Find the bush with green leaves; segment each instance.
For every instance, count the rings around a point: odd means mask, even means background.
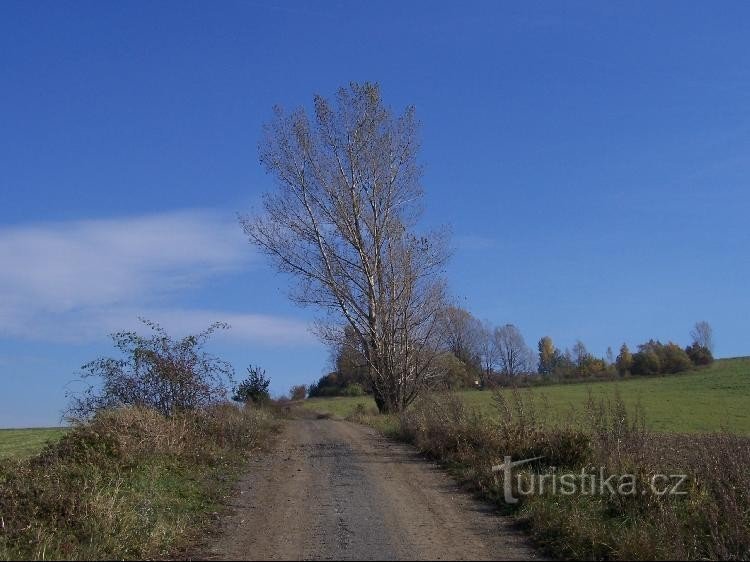
[[[650,340],[639,346],[638,351],[633,357],[632,374],[638,375],[673,374],[689,370],[694,365],[687,353],[681,347],[671,342],[664,344],[657,340]]]

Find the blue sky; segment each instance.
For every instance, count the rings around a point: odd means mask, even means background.
[[[327,352],[306,329],[315,314],[287,302],[288,279],[275,273],[243,238],[234,214],[249,210],[273,183],[257,162],[261,124],[270,118],[272,105],[309,106],[313,93],[328,95],[350,80],[380,82],[387,102],[397,109],[413,103],[422,122],[426,225],[450,224],[456,251],[447,272],[453,295],[481,319],[518,324],[530,345],[547,334],[562,348],[582,339],[594,353],[654,337],[686,344],[692,323],[705,318],[714,326],[718,356],[750,354],[748,327],[750,127],[749,3],[591,2],[400,3],[330,2],[279,3],[267,2],[2,2],[0,11],[0,427],[58,424],[65,391],[82,363],[109,350],[106,333],[135,326],[140,313],[181,334],[215,320],[229,320],[234,330],[211,345],[241,372],[248,363],[264,365],[277,393],[318,378],[326,368]]]

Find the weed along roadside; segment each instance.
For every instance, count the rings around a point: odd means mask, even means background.
[[[373,427],[391,438],[411,443],[428,456],[440,462],[459,483],[492,502],[522,525],[533,542],[551,557],[578,559],[650,560],[655,559],[747,559],[750,555],[750,438],[728,433],[690,434],[658,433],[644,429],[642,420],[617,395],[609,401],[592,399],[567,424],[551,423],[545,419],[548,408],[538,396],[516,392],[495,394],[495,414],[488,415],[468,406],[459,394],[427,395],[400,415],[379,415],[373,408],[357,404],[346,419]],[[314,408],[325,410],[325,400],[316,402]]]
[[[0,461],[0,559],[131,559],[169,557],[199,539],[250,456],[260,454],[280,423],[268,409],[225,405],[169,417],[146,408],[127,408],[101,412],[90,421],[71,430],[60,440],[29,459]]]

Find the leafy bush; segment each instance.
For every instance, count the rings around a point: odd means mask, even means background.
[[[658,354],[652,350],[648,350],[644,351],[639,351],[633,355],[633,364],[631,370],[632,374],[637,375],[655,375],[661,373],[661,362]]]
[[[365,395],[365,391],[361,384],[357,383],[351,383],[346,386],[342,392],[342,396],[351,396],[349,397],[363,396]]]
[[[673,374],[688,370],[694,365],[687,353],[677,345],[671,342],[663,344],[657,340],[651,340],[639,346],[639,350],[633,357],[632,373],[638,375],[652,375],[666,373]]]
[[[694,365],[685,350],[670,341],[669,343],[661,347],[660,354],[660,359],[662,372],[672,374],[682,372],[690,369]]]
[[[228,329],[228,324],[216,323],[200,333],[174,340],[156,322],[140,319],[152,332],[152,336],[144,337],[135,332],[118,332],[111,336],[122,357],[118,358],[103,357],[88,363],[82,367],[82,378],[97,380],[81,393],[72,395],[68,415],[75,419],[84,420],[105,409],[133,406],[151,408],[166,416],[210,406],[226,399],[226,382],[231,381],[233,370],[230,364],[201,350],[209,337],[218,329]]]
[[[304,400],[307,394],[307,387],[304,385],[296,385],[291,387],[290,392],[290,396],[291,400],[299,401],[300,400]]]
[[[697,343],[693,343],[685,349],[685,351],[692,363],[697,366],[708,365],[712,363],[714,359],[712,353],[709,348],[701,345]]]

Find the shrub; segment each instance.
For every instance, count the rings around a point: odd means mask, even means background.
[[[655,351],[649,350],[645,351],[639,351],[633,355],[633,364],[631,370],[632,374],[637,375],[655,375],[661,373],[661,362],[659,356]]]
[[[686,354],[694,365],[699,366],[711,364],[714,359],[712,353],[709,348],[701,345],[697,343],[693,343],[685,349]]]
[[[92,378],[98,380],[81,393],[72,395],[68,415],[75,419],[87,419],[102,410],[127,406],[145,407],[154,409],[166,416],[182,411],[196,410],[226,400],[226,382],[231,381],[233,370],[230,364],[201,350],[209,337],[218,329],[228,329],[228,324],[215,323],[201,333],[174,340],[157,323],[141,319],[152,331],[152,336],[144,337],[135,332],[121,332],[111,335],[116,347],[121,353],[121,358],[102,357],[86,364],[82,368],[84,379]]]
[[[661,372],[668,373],[674,374],[688,370],[694,365],[686,352],[676,344],[670,342],[660,348],[660,354]]]
[[[361,384],[357,383],[349,383],[343,390],[341,394],[344,396],[356,397],[357,396],[365,396],[365,391]]]
[[[290,391],[290,395],[291,399],[295,401],[304,400],[307,394],[307,387],[304,385],[296,385],[291,387]]]
[[[232,399],[239,402],[261,404],[270,400],[270,395],[268,389],[270,385],[270,379],[266,376],[265,371],[259,367],[248,366],[247,371],[249,376],[236,387]]]
[[[685,351],[677,345],[671,342],[663,344],[657,340],[651,340],[639,346],[639,351],[633,357],[632,373],[639,375],[651,375],[663,373],[668,373],[672,374],[685,371],[691,368],[693,364]]]

